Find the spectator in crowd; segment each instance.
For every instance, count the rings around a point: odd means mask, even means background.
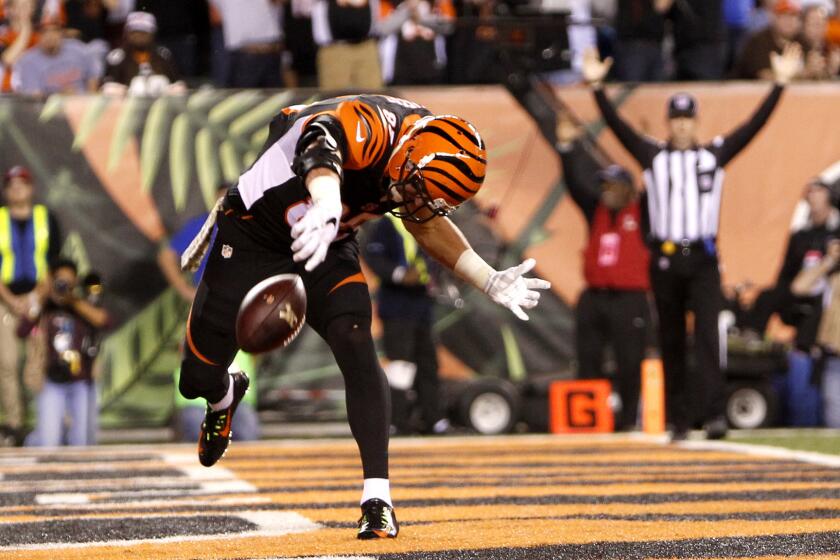
[[[36,429],[26,444],[53,447],[66,443],[75,446],[90,445],[88,422],[96,404],[90,400],[93,364],[96,354],[94,350],[99,331],[107,325],[109,317],[105,310],[77,296],[78,280],[77,266],[73,261],[60,259],[51,266],[52,279],[46,302],[38,315],[34,317],[25,317],[18,327],[18,334],[22,337],[28,336],[36,326],[44,332],[47,356],[44,383],[38,396]],[[69,429],[64,430],[66,417],[69,417]]]
[[[63,10],[65,18],[65,36],[87,43],[98,40],[105,41],[108,12],[108,5],[112,4],[115,0],[63,0]]]
[[[312,13],[313,36],[319,48],[317,56],[318,78],[319,88],[333,90],[351,88],[366,90],[380,89],[383,85],[383,79],[378,50],[377,36],[380,19],[379,4],[377,0],[316,0]]]
[[[17,63],[26,50],[36,45],[37,41],[37,35],[34,22],[34,0],[7,0],[3,10],[4,21],[0,22],[0,93],[7,93],[12,91],[12,79],[14,68]]]
[[[229,54],[229,87],[240,88],[254,88],[259,87],[278,88],[283,86],[282,71],[282,56],[281,13],[279,0],[253,0],[245,6],[238,0],[211,0],[222,21],[225,46]]]
[[[95,60],[97,64],[97,75],[102,76],[104,72],[104,58],[111,49],[108,39],[108,14],[109,6],[116,6],[118,0],[62,0],[62,15],[65,21],[65,36],[77,39],[86,44],[90,54]]]
[[[431,278],[428,259],[399,219],[387,213],[386,219],[379,220],[372,226],[364,247],[365,260],[380,280],[377,302],[378,314],[382,322],[384,351],[388,362],[384,368],[391,389],[392,409],[392,423],[400,433],[416,433],[442,434],[450,428],[442,410],[436,347],[432,330],[433,322],[434,300],[429,291]],[[407,393],[410,389],[415,391],[422,418],[419,426],[414,425]]]
[[[109,0],[108,8],[106,30],[107,39],[110,45],[114,47],[119,45],[123,40],[124,24],[129,13],[135,11],[135,0]]]
[[[504,15],[506,6],[497,0],[462,0],[455,3],[456,13],[456,20],[461,20],[447,42],[447,82],[457,84],[495,83],[504,78],[504,71],[500,64],[498,49],[498,30],[492,23],[492,17]]]
[[[7,427],[15,433],[18,442],[22,442],[25,405],[18,368],[19,360],[19,348],[16,332],[16,326],[19,319],[28,316],[37,316],[43,299],[49,288],[49,264],[58,257],[61,246],[60,232],[56,220],[46,206],[33,203],[34,188],[30,172],[22,166],[14,166],[6,172],[3,184],[5,206],[0,207],[0,397]],[[27,355],[34,355],[34,338],[27,341]]]
[[[639,82],[650,82],[661,81],[664,77],[663,43],[665,32],[665,19],[664,14],[670,10],[673,0],[618,0],[618,10],[615,22],[617,40],[615,50],[614,76],[618,81]]]
[[[763,333],[772,314],[777,312],[782,321],[796,328],[795,348],[808,354],[815,341],[820,318],[822,286],[817,286],[809,293],[793,293],[791,285],[799,274],[817,265],[825,255],[829,240],[840,236],[840,213],[834,205],[840,198],[840,194],[821,178],[815,178],[806,186],[803,199],[807,210],[807,221],[790,235],[782,264],[774,286],[758,295],[749,315],[749,327],[759,333]]]
[[[45,96],[55,93],[71,94],[97,91],[101,77],[101,67],[86,46],[76,39],[71,39],[63,37],[63,27],[58,19],[49,19],[41,22],[37,46],[30,49],[20,57],[15,67],[14,90],[28,95]]]
[[[771,61],[771,53],[781,53],[788,44],[796,41],[801,29],[801,8],[796,0],[778,0],[773,8],[773,15],[769,26],[751,36],[747,41],[733,70],[732,75],[739,79],[755,79],[768,80],[772,78]]]
[[[88,347],[87,353],[93,361],[92,379],[88,382],[89,392],[88,412],[89,410],[87,445],[95,445],[97,441],[97,436],[99,424],[98,407],[98,393],[96,381],[100,378],[100,362],[96,360],[103,340],[103,330],[96,330]],[[82,279],[81,285],[82,293],[81,297],[89,304],[95,307],[102,307],[103,286],[102,277],[96,272],[90,271]]]
[[[283,3],[283,13],[282,17],[286,51],[283,55],[290,58],[288,65],[283,67],[287,70],[285,75],[287,87],[317,87],[317,48],[314,40],[312,28],[312,10],[316,0],[288,0]]]
[[[579,298],[576,310],[576,343],[579,378],[604,378],[604,351],[607,345],[613,349],[616,361],[615,388],[621,399],[620,411],[615,418],[616,429],[633,429],[636,425],[640,390],[641,364],[645,354],[650,316],[648,300],[649,282],[648,268],[650,256],[643,237],[642,208],[630,174],[621,166],[611,165],[602,169],[580,140],[580,130],[566,113],[562,113],[558,119],[556,148],[562,161],[565,181],[570,195],[583,214],[589,226],[589,237],[584,253],[584,273],[586,288]]]
[[[723,12],[726,30],[726,38],[725,71],[729,72],[742,48],[746,38],[750,32],[751,22],[756,8],[756,4],[755,0],[723,0]]]
[[[210,41],[210,63],[211,81],[217,87],[223,88],[227,86],[230,81],[230,54],[225,47],[223,23],[219,11],[212,2],[209,5]]]
[[[563,0],[559,3],[555,0],[541,0],[540,3],[543,11],[549,14],[556,11],[566,12],[575,24],[566,26],[566,34],[569,46],[568,53],[570,68],[550,71],[545,74],[545,78],[554,83],[579,83],[581,75],[580,73],[583,54],[587,50],[597,47],[598,40],[594,25],[592,25],[592,0]]]
[[[386,82],[396,85],[429,85],[441,82],[444,75],[445,57],[445,43],[444,36],[452,32],[455,13],[451,0],[394,0],[381,0],[382,12],[384,16],[380,31],[384,38],[381,43],[381,50],[383,54],[383,74]]]
[[[124,32],[124,46],[112,50],[107,56],[103,92],[110,94],[122,94],[127,92],[132,95],[149,95],[154,96],[169,92],[174,93],[182,92],[185,88],[171,53],[167,48],[157,45],[155,41],[155,33],[157,28],[156,19],[152,14],[144,12],[133,12],[127,17]]]
[[[680,81],[691,80],[716,80],[722,78],[725,52],[725,34],[721,0],[674,0],[669,13],[672,24],[675,64],[675,78]]]
[[[187,304],[192,304],[196,291],[195,287],[200,280],[206,264],[207,255],[188,280],[181,271],[180,260],[182,254],[197,235],[209,215],[205,212],[188,220],[158,251],[158,264],[165,278]],[[232,429],[240,440],[250,441],[259,439],[260,424],[256,409],[257,403],[257,371],[253,357],[241,350],[235,357],[230,372],[248,371],[251,384],[232,421]],[[175,431],[180,441],[197,441],[206,407],[196,399],[190,400],[183,398],[178,390],[180,375],[180,366],[175,372],[175,410],[174,423]],[[216,194],[223,197],[227,191],[227,185],[223,185]]]
[[[840,47],[840,0],[834,0],[834,8],[829,19],[827,24],[826,39],[828,44],[833,47]]]
[[[209,18],[207,0],[135,0],[134,10],[147,12],[153,15],[157,21],[156,40],[158,45],[168,50],[174,61],[175,65],[183,76],[195,76],[197,72],[197,61],[199,36],[206,36],[209,24]],[[252,4],[255,0],[250,0],[245,4]],[[241,11],[248,12],[247,8]]]
[[[837,78],[840,67],[840,47],[829,45],[826,40],[828,16],[825,8],[820,5],[812,5],[805,8],[802,13],[802,32],[799,41],[803,45],[804,59],[805,63],[800,78],[808,80],[824,80]]]
[[[749,22],[748,29],[750,35],[767,27],[771,24],[773,17],[773,10],[777,0],[756,0]]]
[[[644,169],[652,247],[650,279],[659,318],[659,330],[665,374],[669,416],[674,426],[672,439],[685,439],[694,420],[690,407],[686,346],[686,311],[694,312],[694,351],[703,408],[699,415],[710,439],[725,437],[728,427],[724,413],[725,399],[718,322],[722,304],[717,239],[724,169],[750,142],[766,123],[777,105],[785,86],[801,68],[801,50],[797,44],[787,47],[782,55],[774,55],[772,61],[775,83],[759,108],[749,120],[727,135],[701,146],[697,138],[697,102],[690,94],[678,93],[670,98],[667,108],[669,136],[665,142],[654,141],[641,135],[622,119],[605,94],[602,83],[610,67],[610,61],[602,62],[594,51],[585,59],[584,76],[593,89],[596,103],[607,124],[625,148]]]
[[[792,284],[792,292],[797,295],[807,296],[818,290],[824,295],[825,306],[818,330],[816,339],[821,355],[821,379],[823,402],[823,416],[825,425],[831,428],[840,428],[840,239],[834,237],[828,243],[825,254],[815,266],[803,270],[797,275]]]

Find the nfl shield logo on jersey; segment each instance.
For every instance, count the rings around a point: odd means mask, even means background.
[[[233,252],[233,248],[230,245],[224,244],[221,250],[221,254],[223,258],[227,259],[231,258]]]

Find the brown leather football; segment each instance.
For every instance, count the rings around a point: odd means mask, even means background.
[[[250,353],[263,353],[289,344],[299,333],[305,321],[306,307],[306,295],[302,278],[296,274],[281,274],[266,279],[257,284],[247,293],[240,306],[236,321],[236,335],[238,346],[243,350]]]

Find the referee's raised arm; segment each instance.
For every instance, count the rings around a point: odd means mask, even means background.
[[[584,52],[582,63],[582,73],[585,81],[593,90],[596,103],[605,121],[621,143],[625,148],[644,169],[651,165],[652,159],[659,150],[657,144],[636,132],[618,113],[608,99],[603,89],[603,83],[612,65],[613,59],[609,57],[601,61],[596,49],[589,49]]]
[[[726,165],[746,146],[765,125],[779,101],[784,88],[800,71],[802,66],[802,49],[798,43],[790,43],[785,48],[782,54],[771,53],[771,63],[774,80],[774,85],[770,92],[749,120],[725,136],[722,141],[717,142],[711,149],[716,149],[717,153],[718,164],[722,167]]]

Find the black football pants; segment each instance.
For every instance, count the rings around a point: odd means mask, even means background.
[[[386,377],[378,361],[370,329],[371,307],[369,292],[360,268],[356,240],[333,243],[324,262],[310,274],[287,253],[269,250],[255,242],[247,233],[247,225],[234,216],[219,214],[217,236],[209,251],[208,262],[191,310],[186,332],[185,354],[181,370],[180,391],[188,400],[200,397],[215,403],[224,397],[228,384],[227,369],[238,349],[235,337],[235,323],[240,303],[250,288],[265,278],[282,273],[297,273],[303,278],[307,296],[306,321],[329,345],[345,380],[346,401],[349,424],[360,450],[365,478],[388,478],[388,443],[390,420],[390,399]]]

